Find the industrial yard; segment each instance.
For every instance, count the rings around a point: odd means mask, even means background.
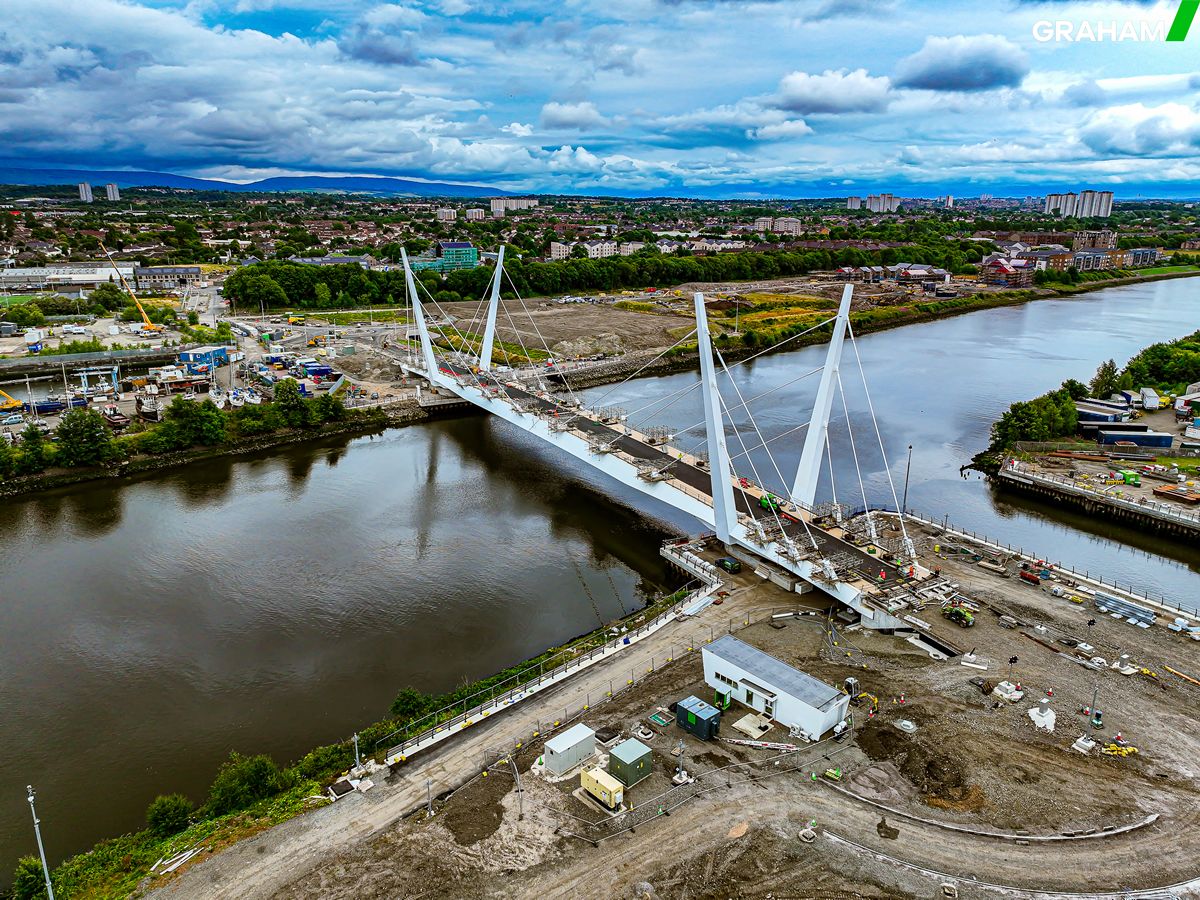
[[[578,702],[559,691],[476,728],[424,759],[371,774],[376,786],[305,818],[303,829],[269,833],[204,865],[211,884],[234,876],[248,893],[287,897],[497,896],[678,897],[1000,897],[984,885],[1105,893],[1175,884],[1194,876],[1192,850],[1179,836],[1196,828],[1200,734],[1192,714],[1200,701],[1200,642],[1166,628],[1168,614],[1146,629],[1100,613],[1072,578],[1056,576],[1038,587],[1016,576],[1021,567],[990,552],[928,527],[917,538],[973,611],[973,626],[963,628],[933,608],[922,611],[923,635],[957,651],[946,655],[895,636],[839,627],[818,601],[800,600],[749,573],[733,577],[728,600],[671,629],[678,658],[632,674],[637,682],[532,739],[519,728],[537,712]],[[809,743],[776,724],[752,740],[732,726],[752,711],[735,700],[723,713],[716,738],[700,740],[671,707],[690,696],[714,700],[700,657],[721,633],[721,623],[744,643],[833,687],[858,679],[846,734]],[[646,770],[627,779],[619,813],[580,790],[581,773],[613,765],[614,750],[629,739],[648,749]],[[580,762],[567,757],[563,774],[549,773],[548,743],[582,745]],[[295,854],[288,874],[246,866],[262,852]],[[352,820],[356,831],[378,822],[371,839],[345,845],[332,839]],[[1114,861],[1152,854],[1155,866],[1113,870]],[[462,786],[446,792],[447,766],[470,769]],[[1051,732],[1034,721],[1043,699],[1056,718]],[[1022,696],[1005,700],[993,691],[1001,681],[1018,686]],[[1086,755],[1071,746],[1086,733],[1097,742]],[[431,816],[425,802],[426,776],[433,778]],[[1102,727],[1092,727],[1094,696]]]

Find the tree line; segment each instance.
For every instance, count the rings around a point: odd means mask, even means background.
[[[115,436],[99,412],[89,408],[72,408],[62,416],[53,443],[35,424],[29,424],[13,444],[0,440],[0,481],[39,473],[53,467],[71,468],[104,466],[120,462],[139,454],[158,455],[199,447],[213,447],[287,429],[309,429],[346,420],[351,414],[340,400],[325,393],[315,399],[302,397],[295,382],[287,378],[276,384],[274,402],[225,410],[218,409],[211,401],[193,402],[176,396],[164,412],[163,421],[155,424],[135,423],[126,434]]]
[[[726,253],[703,256],[664,255],[651,247],[630,256],[595,259],[572,259],[556,262],[526,262],[518,258],[506,258],[504,296],[543,296],[582,291],[604,291],[695,282],[733,282],[796,276],[843,266],[889,265],[899,261],[932,264],[955,272],[970,271],[979,254],[978,247],[939,240],[935,242],[869,252],[855,248],[832,250],[784,250]],[[406,295],[402,270],[366,270],[356,264],[319,266],[272,259],[237,269],[227,280],[223,291],[234,303],[248,310],[285,308],[321,309],[394,302]],[[483,296],[493,275],[492,267],[484,266],[441,274],[428,270],[413,273],[440,303]]]

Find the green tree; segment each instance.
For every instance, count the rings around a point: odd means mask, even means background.
[[[211,815],[218,816],[246,808],[261,800],[275,795],[291,786],[291,780],[268,755],[244,756],[234,751],[220,769],[210,789],[208,804]]]
[[[297,383],[292,379],[284,379],[275,385],[274,392],[274,402],[284,421],[289,427],[296,428],[307,427],[310,423],[310,411],[308,403],[300,393]]]
[[[198,325],[200,321],[199,313],[195,310],[189,310],[187,313],[187,321],[190,326]]]
[[[17,470],[17,464],[18,460],[17,455],[11,444],[6,440],[0,439],[0,481],[12,476]]]
[[[332,422],[341,421],[346,418],[346,408],[340,399],[325,392],[313,403],[314,415],[319,422]]]
[[[22,433],[20,448],[20,458],[18,464],[18,473],[23,474],[32,474],[43,471],[47,466],[49,451],[42,431],[33,424],[29,424]]]
[[[197,402],[184,400],[181,396],[176,396],[165,412],[166,419],[178,429],[179,440],[183,442],[183,446],[212,446],[223,443],[226,439],[225,415],[210,401]]]
[[[89,300],[94,304],[99,304],[107,310],[118,310],[130,303],[130,296],[116,285],[111,283],[106,283],[100,285],[90,293]]]
[[[1117,389],[1119,377],[1115,360],[1110,359],[1100,364],[1095,375],[1089,385],[1092,396],[1099,398],[1106,399]]]
[[[277,281],[269,275],[252,275],[242,280],[238,283],[236,299],[241,303],[252,308],[263,308],[267,309],[283,307],[287,306],[289,302],[287,294]]]
[[[414,719],[429,711],[434,703],[434,698],[410,687],[406,687],[400,690],[390,707],[391,714],[395,717],[403,719]]]
[[[57,431],[57,452],[59,461],[66,466],[96,466],[112,458],[114,449],[111,431],[107,426],[102,415],[94,409],[78,408],[69,411],[63,416]]]
[[[315,305],[320,308],[329,308],[332,304],[331,290],[327,284],[323,283],[318,283],[314,288]]]
[[[32,856],[26,856],[19,859],[14,873],[11,894],[13,900],[40,900],[47,897],[45,882],[44,871],[39,859]]]
[[[187,828],[194,805],[184,795],[177,794],[159,795],[151,802],[146,813],[146,822],[151,831],[158,836],[164,838],[175,834]]]

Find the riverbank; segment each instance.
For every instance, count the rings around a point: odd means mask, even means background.
[[[353,411],[349,420],[308,429],[288,429],[268,434],[242,438],[212,447],[199,447],[158,455],[146,454],[110,465],[81,468],[52,468],[40,473],[0,481],[0,497],[8,498],[106,481],[120,480],[177,469],[198,463],[226,457],[239,457],[300,444],[315,443],[335,437],[356,437],[379,432],[383,429],[427,421],[438,414],[422,408],[413,400],[367,410]]]

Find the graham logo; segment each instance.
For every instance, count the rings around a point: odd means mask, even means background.
[[[1182,0],[1166,39],[1169,42],[1185,41],[1200,5],[1200,0]]]
[[[1181,42],[1186,40],[1200,5],[1200,0],[1180,0],[1180,4],[1169,26],[1165,18],[1133,20],[1040,20],[1033,25],[1033,38],[1040,42]]]

